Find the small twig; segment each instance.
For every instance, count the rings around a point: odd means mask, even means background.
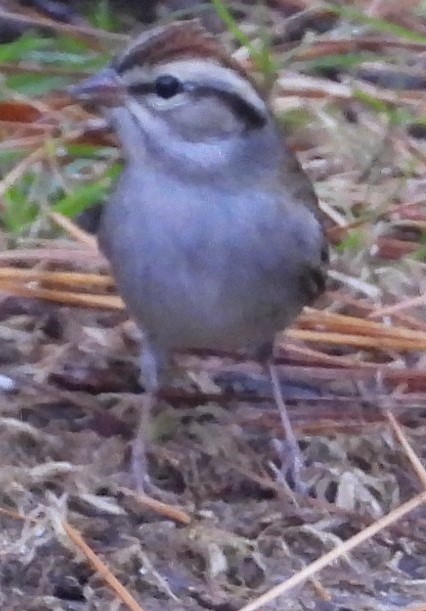
[[[98,251],[98,247],[96,238],[80,228],[70,219],[61,214],[54,212],[49,212],[48,215],[52,220],[72,237],[76,239],[79,242],[97,251]]]
[[[424,294],[410,299],[404,300],[396,304],[378,309],[374,310],[369,316],[371,318],[376,318],[391,315],[402,310],[423,306],[426,306],[426,294]]]
[[[426,470],[421,461],[417,455],[414,451],[407,439],[401,427],[397,421],[394,416],[389,410],[385,410],[386,417],[387,417],[393,429],[409,460],[412,466],[423,485],[426,491]]]
[[[35,268],[27,269],[22,269],[14,267],[0,267],[0,282],[4,279],[13,282],[19,280],[25,282],[38,282],[53,285],[57,285],[75,287],[83,287],[87,289],[89,287],[106,288],[110,288],[114,286],[114,282],[111,276],[103,274],[76,272],[48,271]]]
[[[18,249],[0,252],[0,262],[12,261],[25,262],[33,261],[56,262],[68,262],[72,261],[74,263],[78,261],[102,264],[107,262],[99,252],[86,248],[75,248],[71,243],[69,247],[54,247],[50,246],[46,248]]]
[[[36,523],[36,520],[33,518],[25,516],[16,511],[0,507],[0,514],[10,518],[19,520],[23,521],[28,520],[31,522]]]
[[[132,611],[145,611],[137,602],[126,588],[122,585],[105,564],[95,553],[85,541],[78,531],[68,523],[64,521],[62,525],[65,531],[74,544],[83,552],[89,562],[99,574],[107,583],[125,605]],[[15,511],[0,507],[0,513],[8,517],[24,521],[28,520],[34,523],[38,522],[33,518],[27,517]]]
[[[327,566],[356,548],[357,546],[371,538],[407,514],[426,502],[426,490],[395,509],[338,546],[319,558],[285,581],[272,588],[268,591],[250,603],[242,607],[239,611],[255,611],[301,584]]]
[[[53,125],[34,125],[21,122],[1,121],[0,119],[0,128],[11,128],[15,131],[19,128],[25,129],[23,130],[40,132],[42,133],[32,136],[26,136],[21,138],[5,140],[0,143],[0,151],[13,151],[15,150],[21,152],[27,149],[39,148],[45,144],[46,140],[46,132],[51,132],[57,129],[57,126]]]
[[[31,166],[34,163],[43,159],[46,153],[45,147],[42,146],[31,153],[20,162],[1,180],[0,185],[0,199],[3,197],[7,190],[13,186],[25,173]]]
[[[84,540],[80,533],[67,522],[62,522],[62,525],[67,534],[72,541],[83,553],[89,562],[117,595],[123,603],[132,611],[144,611],[143,609],[126,588],[121,583],[101,559],[95,553]]]
[[[323,331],[342,331],[353,334],[378,336],[385,337],[397,337],[402,339],[415,340],[419,339],[419,331],[393,325],[389,326],[376,321],[368,320],[359,317],[344,315],[332,312],[308,309],[299,317],[299,324],[301,328],[305,328],[314,329],[318,327]]]
[[[90,39],[103,39],[110,42],[122,43],[128,41],[128,36],[124,34],[113,33],[101,29],[84,26],[67,24],[41,17],[31,17],[1,9],[0,14],[0,18],[18,24],[29,27],[39,27],[63,33],[69,35],[74,35],[78,37],[87,37]]]
[[[334,333],[296,329],[291,329],[286,332],[288,337],[298,340],[343,346],[341,345],[348,345],[360,348],[368,348],[377,350],[384,349],[426,351],[426,338],[421,337],[417,340],[413,339],[402,339],[394,337],[365,336],[340,333]]]
[[[131,497],[138,503],[158,514],[184,525],[189,525],[192,521],[190,515],[178,507],[160,501],[141,492],[133,492],[132,490],[121,488],[120,491],[124,494]]]
[[[120,296],[110,295],[101,295],[81,293],[77,292],[56,290],[44,288],[26,286],[25,284],[2,280],[0,283],[0,290],[10,294],[23,297],[43,299],[49,301],[81,307],[96,308],[111,310],[124,310],[124,305]]]
[[[63,67],[46,66],[45,64],[29,63],[24,62],[22,63],[10,63],[2,62],[2,71],[6,74],[39,74],[55,76],[60,76],[71,77],[77,79],[81,79],[90,75],[90,72],[82,70],[71,69]]]
[[[317,594],[323,601],[329,602],[333,599],[329,591],[323,586],[319,580],[315,578],[311,578],[310,581],[313,587]]]

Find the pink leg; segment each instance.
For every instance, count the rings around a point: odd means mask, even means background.
[[[302,493],[306,493],[306,486],[301,479],[301,475],[304,465],[304,461],[291,424],[282,394],[280,384],[276,367],[272,362],[268,362],[268,371],[270,376],[274,400],[278,408],[282,424],[286,437],[286,441],[290,450],[292,475],[294,480],[296,492]]]

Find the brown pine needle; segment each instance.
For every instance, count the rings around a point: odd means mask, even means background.
[[[119,581],[105,564],[83,539],[79,532],[68,523],[64,521],[62,525],[65,531],[74,544],[79,548],[86,557],[88,561],[120,599],[131,611],[145,611],[133,597],[130,593]],[[32,518],[28,518],[15,511],[0,507],[0,513],[8,517],[24,521],[28,519],[32,522],[37,522]]]
[[[40,261],[47,262],[60,262],[69,263],[71,260],[74,264],[78,262],[105,265],[105,260],[100,253],[92,249],[77,247],[71,244],[67,247],[62,247],[54,246],[11,250],[0,252],[0,262],[5,262],[16,261],[21,263],[26,262]]]
[[[403,448],[412,466],[423,485],[426,492],[426,470],[418,456],[415,452],[411,446],[404,433],[401,427],[397,421],[394,416],[389,410],[385,410],[386,417],[387,417],[395,433],[395,434]]]
[[[52,220],[72,237],[77,241],[97,251],[98,251],[98,247],[96,238],[80,228],[70,219],[61,214],[54,212],[49,212],[49,216]]]
[[[42,146],[31,153],[17,164],[13,168],[0,182],[0,199],[4,196],[5,192],[15,184],[27,171],[32,165],[34,163],[43,159],[46,153],[45,146]]]
[[[406,300],[400,302],[396,304],[378,309],[369,314],[369,318],[376,318],[384,316],[388,316],[400,311],[403,310],[426,305],[426,295],[422,295]]]
[[[136,493],[128,489],[120,489],[124,494],[130,496],[135,499],[138,503],[160,515],[161,515],[174,521],[181,524],[186,525],[190,524],[192,520],[189,514],[188,514],[180,508],[160,501],[141,492]]]
[[[19,123],[19,127],[21,126],[28,131],[42,131],[43,133],[39,135],[28,136],[13,140],[6,140],[0,143],[0,151],[24,151],[27,149],[42,147],[46,141],[46,131],[51,131],[55,128],[51,126],[36,126]],[[0,121],[0,127],[11,126],[11,122]],[[14,121],[13,125],[14,131],[18,126]]]
[[[314,349],[291,343],[287,341],[284,341],[277,346],[286,353],[298,357],[304,362],[311,361],[327,365],[328,367],[333,366],[340,368],[352,368],[354,367],[364,369],[376,369],[377,365],[374,363],[359,361],[352,357],[346,357],[339,355],[330,355]]]
[[[114,287],[114,282],[111,276],[99,274],[91,273],[48,271],[36,269],[23,269],[12,267],[0,267],[0,281],[5,280],[13,282],[19,280],[23,282],[34,282],[45,283],[51,285],[60,285],[65,286],[90,288],[88,287],[109,288]]]
[[[321,327],[321,330],[336,331],[344,331],[351,334],[370,335],[375,335],[417,340],[419,339],[419,331],[391,325],[387,325],[373,321],[351,316],[344,315],[331,312],[308,309],[299,319],[300,323],[303,328],[307,326],[312,327]],[[426,334],[420,333],[420,337],[423,335],[426,340]]]
[[[32,518],[28,518],[25,516],[13,510],[1,507],[0,508],[0,514],[10,518],[24,521],[29,519],[30,521],[34,522],[36,521]]]
[[[0,283],[0,290],[17,296],[42,299],[59,303],[63,303],[74,306],[115,310],[124,310],[124,305],[120,297],[113,295],[100,295],[80,293],[69,291],[63,291],[34,287],[30,287],[23,284],[2,280]]]
[[[301,318],[301,324],[309,322],[314,326],[322,325],[343,330],[357,331],[361,334],[328,331],[325,329],[320,331],[303,329],[289,329],[285,336],[295,340],[301,340],[309,342],[318,342],[326,344],[351,346],[360,348],[422,351],[426,350],[426,334],[416,331],[399,327],[388,327],[374,322],[336,314],[331,315],[314,310],[309,314]],[[119,310],[124,309],[124,305],[120,297],[68,291],[61,291],[37,287],[32,287],[0,277],[0,290],[16,295],[42,299],[76,306]]]
[[[123,603],[132,611],[144,611],[143,609],[126,588],[123,586],[106,565],[84,540],[80,533],[67,522],[62,522],[63,527],[69,537],[72,541],[83,553],[86,557],[88,561],[116,594]]]
[[[351,346],[360,348],[381,349],[405,350],[422,351],[426,350],[426,337],[422,337],[416,340],[391,337],[383,337],[371,336],[353,335],[341,333],[333,333],[303,330],[299,329],[291,329],[286,332],[287,337],[296,340],[301,340],[311,342],[317,342],[342,346]]]
[[[84,540],[80,533],[68,523],[64,521],[62,525],[65,531],[74,544],[79,548],[96,571],[106,582],[124,604],[132,611],[144,611],[144,610],[125,587],[123,586],[106,565]],[[33,518],[29,518],[15,511],[6,508],[0,507],[0,514],[4,515],[11,518],[24,521],[28,519],[35,524],[36,520]]]
[[[362,543],[370,539],[381,531],[397,521],[407,514],[426,502],[426,490],[420,494],[409,500],[358,533],[349,539],[343,542],[329,552],[322,556],[288,579],[274,587],[250,603],[242,607],[239,611],[255,611],[265,605],[270,603],[279,597],[301,584],[327,566],[345,555]]]
[[[329,591],[323,586],[319,580],[315,578],[311,578],[310,581],[313,587],[317,594],[323,601],[330,602],[332,601],[332,597]]]
[[[94,39],[103,39],[106,41],[122,44],[126,43],[128,39],[128,35],[106,31],[102,29],[85,26],[62,23],[56,20],[43,17],[29,16],[2,9],[2,19],[18,24],[29,27],[39,27],[69,35],[75,35],[77,38],[82,36]]]

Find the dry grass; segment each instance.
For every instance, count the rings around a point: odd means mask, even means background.
[[[311,496],[294,496],[280,474],[281,427],[267,387],[256,364],[228,355],[179,355],[192,372],[191,381],[167,389],[156,420],[151,456],[153,473],[173,498],[170,504],[134,494],[126,485],[128,450],[138,413],[135,329],[124,319],[123,306],[93,239],[52,205],[52,192],[38,188],[41,212],[26,231],[0,233],[0,346],[1,512],[0,603],[3,609],[101,609],[251,611],[258,609],[425,610],[426,474],[422,461],[426,452],[426,303],[424,170],[426,155],[423,130],[425,105],[423,55],[426,48],[426,17],[421,3],[359,2],[343,5],[367,17],[355,26],[346,13],[339,19],[322,3],[298,2],[305,10],[284,21],[283,14],[290,4],[283,0],[261,12],[247,6],[240,26],[254,39],[254,25],[262,20],[272,37],[272,51],[280,66],[271,98],[307,171],[315,181],[333,249],[329,291],[318,307],[307,309],[292,328],[277,339],[278,361],[290,413],[308,464],[305,475]],[[108,155],[91,161],[89,180],[101,182],[118,157],[110,137],[88,122],[89,116],[55,92],[36,98],[12,92],[0,105],[1,152],[19,152],[18,161],[6,163],[0,185],[0,206],[4,213],[8,194],[31,173],[41,185],[52,180],[69,196],[88,179],[69,167],[79,156],[63,152],[68,145],[108,147]],[[87,42],[93,51],[118,44],[125,37],[82,26],[59,24],[23,10],[13,19],[38,24]],[[329,23],[323,34],[307,34],[311,17]],[[19,63],[21,73],[35,74],[40,67],[31,61]],[[286,34],[291,26],[306,36],[292,43]],[[248,64],[247,49],[239,48],[235,57]],[[15,68],[5,61],[6,74]]]

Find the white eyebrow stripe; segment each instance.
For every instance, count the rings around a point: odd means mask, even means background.
[[[225,89],[233,91],[248,102],[261,113],[265,113],[266,107],[265,102],[250,81],[237,72],[226,66],[220,64],[213,61],[199,58],[193,58],[189,59],[183,59],[165,63],[154,68],[156,74],[169,72],[184,81],[186,80],[197,81],[201,83],[207,83],[222,82],[226,85]]]
[[[170,74],[182,81],[190,81],[213,87],[222,85],[223,90],[235,93],[250,104],[259,114],[264,115],[267,109],[266,103],[256,90],[250,81],[234,70],[213,61],[199,58],[186,58],[167,62],[152,66],[136,66],[125,71],[122,75],[123,80],[128,86],[139,81],[147,82],[154,79],[162,74]]]

